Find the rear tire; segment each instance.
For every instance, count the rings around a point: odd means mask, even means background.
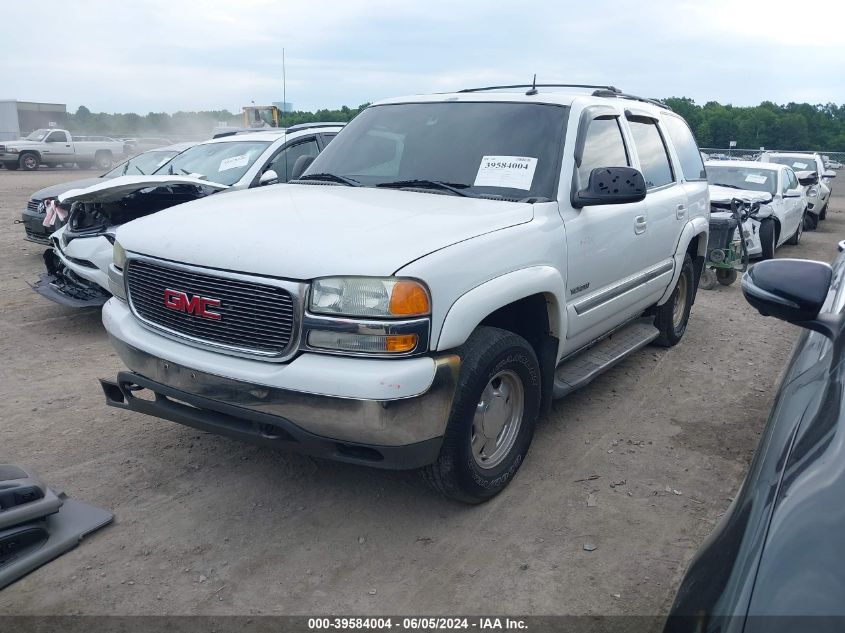
[[[691,257],[687,252],[684,259],[680,276],[671,296],[663,305],[657,306],[654,325],[661,332],[655,342],[657,346],[668,347],[676,345],[682,338],[687,326],[695,291],[694,269]]]
[[[774,258],[775,245],[776,243],[774,221],[767,219],[761,222],[759,231],[759,235],[761,243],[761,260],[768,260]]]
[[[106,170],[110,169],[113,164],[113,160],[111,152],[105,151],[100,151],[95,153],[95,163],[98,168],[102,170]]]
[[[446,497],[471,504],[481,503],[495,496],[507,486],[522,464],[532,439],[541,401],[541,370],[534,350],[525,339],[508,331],[497,328],[483,326],[476,329],[458,353],[461,359],[459,382],[438,458],[434,463],[422,469],[422,475],[429,485]]]
[[[710,290],[714,289],[717,284],[717,276],[715,270],[708,268],[705,266],[700,277],[698,287],[699,289]]]
[[[91,169],[92,165],[92,163],[88,161],[81,161],[76,163],[77,167],[80,169],[86,170]]]
[[[787,244],[795,246],[799,244],[802,236],[805,222],[806,210],[805,210],[801,220],[800,220],[795,232],[789,239],[787,242]]]
[[[19,160],[19,164],[20,168],[26,171],[32,171],[37,170],[40,164],[40,160],[37,154],[30,152],[26,152],[20,156]]]
[[[736,269],[717,269],[716,276],[718,283],[724,286],[729,286],[733,284],[736,280],[738,276]]]

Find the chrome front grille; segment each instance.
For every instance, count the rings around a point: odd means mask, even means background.
[[[285,355],[293,338],[296,322],[296,302],[289,291],[276,285],[229,277],[227,273],[209,274],[199,269],[167,266],[140,259],[129,259],[126,269],[126,280],[130,305],[136,315],[148,324],[197,343],[220,347],[242,354],[277,357]],[[199,306],[202,300],[206,300],[209,307],[205,317]]]
[[[30,199],[27,204],[27,209],[31,211],[37,211],[39,210],[39,206],[42,202],[40,200]]]

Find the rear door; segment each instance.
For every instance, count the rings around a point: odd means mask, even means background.
[[[686,194],[681,178],[671,160],[666,135],[656,118],[649,114],[645,116],[629,110],[627,114],[627,122],[631,131],[636,159],[646,183],[647,237],[645,245],[653,266],[659,267],[661,271],[668,269],[670,274],[656,277],[648,282],[651,286],[656,287],[662,284],[663,290],[671,280],[671,273],[674,268],[673,256],[688,215]]]
[[[662,125],[668,136],[686,198],[686,208],[684,213],[676,212],[677,226],[676,224],[678,241],[685,225],[692,217],[700,216],[707,217],[709,213],[708,186],[706,172],[701,155],[693,134],[685,120],[679,116],[668,112],[662,114]]]

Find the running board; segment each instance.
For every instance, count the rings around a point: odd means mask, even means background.
[[[653,318],[641,318],[616,331],[601,341],[570,359],[565,361],[556,368],[554,383],[553,398],[561,398],[591,382],[594,378],[615,365],[630,354],[640,349],[656,339],[660,334],[653,324]]]

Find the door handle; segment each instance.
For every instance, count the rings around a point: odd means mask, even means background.
[[[676,218],[679,219],[684,219],[686,215],[686,208],[684,204],[678,204],[676,211]]]
[[[635,218],[634,229],[635,234],[641,234],[646,231],[647,225],[647,219],[645,215],[640,215]]]

